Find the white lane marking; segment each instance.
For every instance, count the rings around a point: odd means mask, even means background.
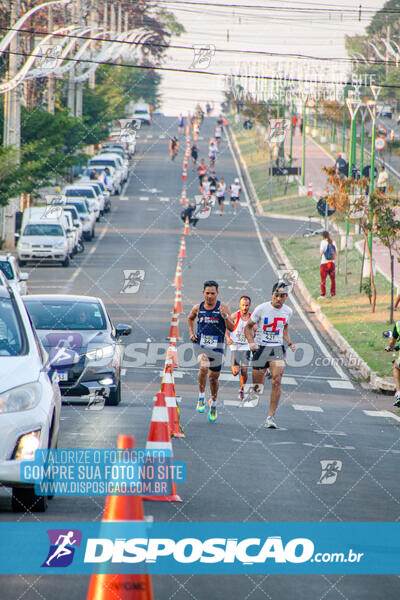
[[[247,403],[237,400],[224,400],[224,406],[235,406],[247,408],[254,408],[254,405],[249,404],[251,403]]]
[[[159,139],[166,139],[166,135],[162,134],[159,136]]]
[[[62,289],[64,293],[69,289],[70,289],[71,285],[79,275],[82,271],[86,264],[97,249],[98,245],[105,235],[109,228],[109,223],[106,226],[98,237],[96,243],[92,247],[79,267],[74,272],[69,280]]]
[[[293,305],[296,310],[324,355],[330,360],[331,356],[327,348],[318,335],[312,323],[307,318],[302,308],[301,308],[293,294],[289,297]],[[243,186],[245,195],[247,200],[247,205],[262,249],[274,273],[277,271],[275,264],[274,264],[263,239],[249,199],[246,187]],[[340,377],[344,380],[348,380],[349,379],[340,366],[334,362],[333,366]],[[231,143],[228,136],[228,142],[235,165],[238,173],[240,173],[239,166],[236,157],[233,152]]]
[[[335,436],[333,435],[342,436],[346,436],[348,435],[344,432],[338,431],[333,431],[315,430],[314,432],[321,435],[330,436]]]
[[[170,200],[170,199],[171,198],[162,196],[158,198],[160,199],[159,200],[162,202],[166,202]]]
[[[180,372],[174,371],[173,375],[174,379],[184,378],[185,372]],[[163,377],[164,373],[164,371],[160,371],[159,373],[160,377]]]
[[[128,197],[124,196],[125,197],[120,196],[119,199],[121,201],[127,201],[128,199]]]
[[[400,422],[400,417],[389,411],[381,410],[383,411],[375,411],[363,410],[364,414],[368,416],[379,417],[387,417],[392,418]]]
[[[295,378],[291,377],[283,376],[281,381],[282,383],[282,385],[297,385],[297,382]]]
[[[354,388],[353,384],[349,381],[337,380],[328,380],[328,382],[331,388],[342,389],[354,389]]]
[[[122,368],[124,369],[121,369],[121,376],[125,376],[126,374],[126,368]]]
[[[152,139],[153,137],[153,135],[152,134],[148,134],[146,137],[146,139]]]
[[[139,199],[141,201],[148,201],[149,199],[149,197],[147,196],[140,196]]]
[[[345,447],[336,446],[329,444],[319,444],[307,443],[303,443],[304,446],[315,448],[329,448],[341,450],[355,450],[355,447],[351,446],[343,446]]]
[[[295,410],[302,411],[306,411],[323,412],[323,410],[322,408],[318,406],[308,405],[300,405],[294,404],[292,405]]]
[[[234,381],[238,380],[238,378],[228,373],[221,373],[219,379],[221,381]]]

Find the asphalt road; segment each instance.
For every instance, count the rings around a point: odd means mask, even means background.
[[[368,393],[354,381],[294,297],[287,302],[295,311],[290,325],[292,338],[301,348],[288,358],[280,407],[277,414],[278,430],[262,429],[270,383],[256,408],[236,407],[238,384],[230,375],[229,360],[222,370],[218,422],[213,425],[194,411],[197,396],[196,371],[185,323],[190,307],[201,300],[202,282],[214,278],[220,283],[220,298],[234,311],[242,294],[250,295],[254,306],[270,298],[271,287],[277,278],[264,242],[275,232],[300,235],[297,222],[263,218],[256,222],[243,196],[238,216],[234,216],[228,205],[222,218],[216,213],[201,221],[187,240],[187,257],[183,262],[183,315],[180,319],[180,334],[186,349],[174,382],[181,400],[181,421],[187,437],[173,442],[175,459],[187,462],[187,482],[178,485],[183,504],[145,502],[145,512],[157,521],[394,521],[399,519],[398,455],[399,423],[391,416],[379,416],[377,411],[388,410],[393,399]],[[141,128],[131,176],[121,197],[114,198],[112,212],[97,226],[97,237],[69,268],[43,267],[30,269],[29,292],[88,294],[102,297],[114,323],[132,323],[133,333],[126,341],[122,398],[121,405],[90,412],[83,403],[63,405],[59,448],[113,448],[119,433],[134,434],[137,448],[145,447],[155,392],[159,390],[174,297],[173,282],[182,227],[179,219],[183,146],[175,162],[169,161],[168,136],[176,133],[176,121],[158,115],[151,127]],[[400,580],[393,576],[167,576],[153,576],[155,599],[252,599],[267,598],[395,600],[400,596]],[[85,599],[88,586],[88,576],[1,576],[1,599]],[[105,499],[55,497],[45,514],[17,516],[23,521],[100,521]],[[231,151],[224,138],[215,170],[230,184],[238,173]],[[319,485],[322,460],[341,461],[342,467],[334,485]],[[145,275],[136,294],[124,291],[124,272],[128,270],[143,270]],[[0,492],[0,520],[15,521],[7,491]],[[207,118],[201,130],[200,155],[204,157],[215,120]],[[198,175],[189,171],[187,187],[189,199],[198,193]]]

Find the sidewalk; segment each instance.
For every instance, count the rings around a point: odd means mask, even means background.
[[[306,136],[306,172],[305,183],[307,187],[311,182],[313,191],[313,195],[318,198],[324,195],[326,188],[326,175],[322,170],[323,167],[334,166],[334,159],[317,143],[311,138]],[[377,267],[390,281],[390,261],[388,251],[379,240],[373,239],[373,257],[376,262]],[[293,138],[292,151],[293,155],[292,166],[301,166],[302,148],[302,138],[298,130]],[[400,251],[395,252],[394,271],[394,277],[395,285],[400,286],[400,264],[397,260],[400,256]],[[289,152],[289,143],[287,139],[284,151]]]

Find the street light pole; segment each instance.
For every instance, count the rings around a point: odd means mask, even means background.
[[[305,97],[303,100],[303,115],[302,120],[303,124],[302,141],[302,185],[305,186],[305,179],[306,157],[306,103],[307,99]]]
[[[346,86],[344,89],[344,98],[343,115],[342,136],[342,153],[346,152],[345,151],[345,143],[346,123],[346,103],[348,91]]]

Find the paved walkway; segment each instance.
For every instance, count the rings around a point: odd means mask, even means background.
[[[306,141],[306,173],[305,182],[307,187],[311,182],[314,196],[318,197],[324,195],[326,188],[326,175],[321,168],[331,166],[335,163],[333,159],[329,154],[311,138],[307,136]],[[379,240],[374,239],[373,244],[373,256],[377,266],[386,277],[390,280],[390,260],[388,251]],[[293,138],[293,166],[301,166],[302,148],[302,138],[298,130]],[[394,272],[395,276],[394,278],[396,286],[400,286],[400,264],[397,260],[400,256],[400,243],[395,255]],[[286,152],[290,149],[287,143]],[[390,160],[386,162],[390,165]]]

